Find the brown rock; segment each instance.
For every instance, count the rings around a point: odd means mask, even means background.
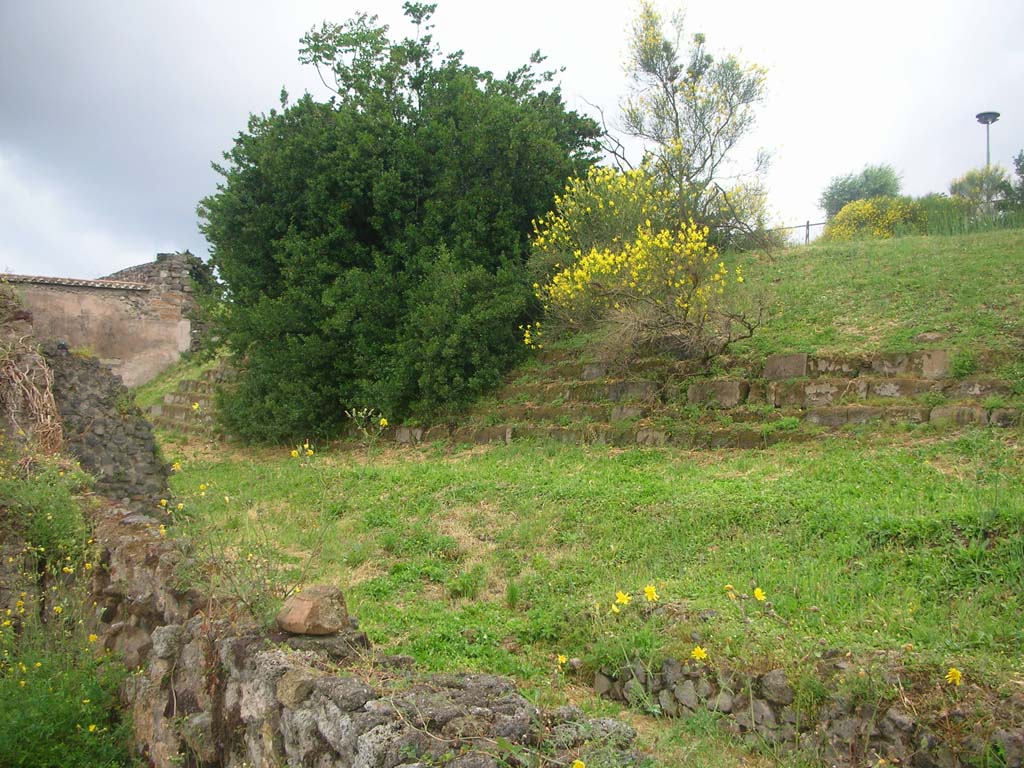
[[[278,626],[283,630],[292,634],[321,635],[333,634],[346,626],[348,616],[344,597],[340,589],[331,585],[314,585],[288,598],[276,618]]]

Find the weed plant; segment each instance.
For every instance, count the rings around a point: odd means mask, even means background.
[[[0,538],[7,542],[5,570],[8,601],[0,610],[0,766],[22,767],[104,768],[131,764],[129,743],[130,723],[120,715],[117,690],[127,672],[115,657],[97,650],[97,636],[86,627],[88,573],[95,567],[90,549],[86,522],[75,496],[87,478],[69,462],[7,452],[0,463]]]

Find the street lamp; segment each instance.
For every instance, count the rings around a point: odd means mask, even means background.
[[[990,141],[989,139],[990,125],[999,119],[1000,113],[992,111],[987,111],[976,114],[976,120],[986,126],[986,170],[990,164]]]

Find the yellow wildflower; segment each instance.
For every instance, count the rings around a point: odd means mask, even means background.
[[[387,427],[389,422],[388,421],[385,417],[381,417],[379,421],[379,425],[382,429]]]
[[[764,591],[759,587],[754,589],[753,595],[756,600],[763,603],[766,599],[766,595]]]
[[[297,449],[292,449],[294,450],[291,450],[290,454],[292,458],[297,458],[299,457],[299,453]]]
[[[572,764],[570,768],[586,768],[585,762],[579,759],[575,759]]]
[[[563,654],[559,654],[557,657],[557,661],[559,665],[564,665],[568,660],[567,656]]]
[[[63,607],[59,605],[53,607],[53,612],[58,615],[63,612]]]
[[[193,411],[198,411],[200,407],[199,403],[197,402],[193,402],[191,407]]]
[[[659,597],[657,593],[654,585],[648,585],[644,587],[644,591],[645,597],[648,602],[654,602],[658,601]]]
[[[690,654],[691,658],[697,661],[703,661],[707,659],[708,655],[705,649],[698,645],[693,648]]]
[[[94,643],[98,640],[98,636],[94,633],[92,633],[88,635],[88,642],[90,643]]]
[[[97,726],[94,724],[90,724],[88,727],[88,731],[91,733],[95,732],[97,730]]]
[[[611,612],[617,614],[620,612],[619,606],[613,603],[611,606]]]
[[[166,528],[164,525],[160,525],[158,531],[159,529],[159,535],[162,537],[166,536],[167,530],[166,532]]]
[[[168,503],[167,499],[163,498],[162,497],[159,501],[159,506],[165,508],[166,508]]]
[[[954,686],[960,686],[962,681],[962,674],[960,670],[951,666],[945,676],[946,682]]]
[[[175,472],[180,472],[182,468],[182,465],[178,461],[174,462],[172,466],[172,470]]]
[[[631,601],[632,597],[627,593],[621,591],[617,591],[615,596],[616,598],[616,603],[623,605],[627,605]]]

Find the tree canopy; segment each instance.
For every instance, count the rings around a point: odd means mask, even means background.
[[[535,71],[541,57],[501,78],[463,63],[460,53],[442,56],[429,35],[432,4],[405,3],[406,14],[416,24],[417,36],[394,43],[374,16],[361,14],[342,24],[325,24],[303,37],[300,60],[315,66],[333,95],[324,103],[307,94],[291,104],[282,92],[281,109],[253,116],[216,169],[223,178],[217,192],[199,203],[199,215],[227,302],[220,333],[244,365],[239,385],[220,405],[227,424],[244,438],[271,439],[320,434],[336,429],[346,408],[373,407],[398,417],[456,406],[499,382],[503,372],[518,360],[524,348],[516,329],[536,307],[524,271],[532,220],[546,211],[568,177],[586,172],[596,153],[597,124],[567,109],[550,73]]]
[[[859,173],[832,178],[819,199],[819,205],[825,212],[828,219],[832,218],[850,202],[882,197],[898,197],[901,186],[899,175],[892,166],[885,164],[876,166],[867,166]]]
[[[767,166],[768,155],[760,150],[749,173],[737,174],[732,163],[737,145],[754,127],[756,106],[764,99],[766,75],[760,66],[744,64],[731,55],[716,58],[709,52],[704,34],[693,34],[689,50],[683,49],[683,18],[678,13],[672,20],[672,35],[652,3],[646,0],[641,4],[630,35],[628,66],[633,90],[622,106],[625,132],[644,141],[648,151],[646,163],[661,183],[675,195],[678,221],[694,220],[711,228],[713,238],[719,245],[741,245],[753,235],[763,234],[766,216],[766,197],[758,177]]]

